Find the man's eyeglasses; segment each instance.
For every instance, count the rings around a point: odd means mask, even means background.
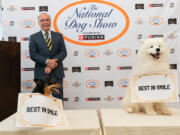
[[[51,20],[49,19],[42,19],[38,21],[42,22],[46,22],[44,21],[48,22]]]

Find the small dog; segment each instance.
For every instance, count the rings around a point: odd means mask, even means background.
[[[51,92],[58,94],[59,94],[59,90],[56,88],[60,88],[61,87],[59,82],[58,84],[55,80],[51,79],[53,78],[48,77],[48,78],[43,79],[45,80],[34,79],[35,83],[36,81],[36,86],[34,90],[33,89],[33,93],[40,93],[46,95],[44,96],[48,96],[52,93]]]
[[[164,73],[169,71],[169,65],[167,61],[168,55],[168,49],[166,45],[165,44],[164,39],[160,38],[153,38],[155,39],[150,39],[142,40],[143,43],[140,48],[137,55],[137,63],[132,72],[132,75],[139,75],[155,73]],[[170,110],[167,108],[166,104],[162,102],[150,103],[132,103],[131,98],[131,92],[132,90],[131,85],[129,82],[128,89],[123,100],[123,108],[126,112],[131,113],[137,113],[142,111],[149,115],[158,115],[156,114],[170,115],[172,114]]]

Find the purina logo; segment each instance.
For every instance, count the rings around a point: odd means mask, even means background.
[[[165,36],[163,35],[149,35],[149,38],[163,38]]]
[[[21,7],[21,11],[22,10],[26,11],[35,10],[35,7]]]
[[[175,51],[175,49],[174,48],[170,48],[170,52],[172,55]]]
[[[118,97],[117,99],[118,101],[122,101],[123,99],[123,97]]]
[[[119,66],[118,65],[117,70],[132,70],[132,66]]]
[[[15,11],[17,9],[13,6],[15,5],[10,5],[9,8],[6,8],[10,11]]]
[[[23,50],[21,54],[21,56],[25,59],[30,59],[30,57],[29,50]]]
[[[36,85],[35,84],[33,80],[27,80],[22,82],[22,87],[25,89],[34,89]]]
[[[115,99],[113,97],[109,96],[108,96],[105,98],[103,99],[106,100],[107,102],[111,102]]]
[[[89,49],[85,52],[85,56],[89,58],[94,58],[99,56],[99,51],[95,49]]]
[[[163,24],[164,20],[162,17],[156,16],[151,17],[149,18],[149,22],[150,24],[155,26]]]
[[[76,87],[80,87],[82,84],[77,81],[76,81],[74,82],[73,82],[72,86]]]
[[[69,84],[68,83],[66,80],[63,80],[63,88],[67,88]]]
[[[80,98],[79,100],[79,97],[74,97],[74,102],[79,102]]]
[[[169,3],[169,7],[173,8],[175,5],[175,3],[173,2],[171,3]]]
[[[117,50],[117,55],[121,57],[127,57],[131,56],[132,52],[130,49],[126,48],[122,48]]]
[[[137,39],[142,39],[143,37],[143,35],[142,34],[138,34],[137,37]]]
[[[111,66],[110,65],[106,65],[105,68],[107,70],[111,70]]]
[[[130,23],[128,14],[120,7],[116,4],[111,3],[107,1],[97,0],[84,0],[82,1],[78,1],[70,4],[63,8],[58,11],[54,19],[54,27],[55,31],[63,33],[65,39],[70,42],[78,45],[89,46],[97,46],[107,44],[112,42],[124,36],[127,31],[129,27],[129,23]],[[86,33],[90,31],[92,31],[98,33],[98,35],[94,34],[90,35],[89,34],[85,35],[82,33]],[[114,16],[118,16],[119,17],[114,17]]]
[[[106,50],[104,53],[104,55],[109,56],[113,54],[114,53],[110,50]]]
[[[34,71],[34,68],[21,68],[22,71]]]
[[[24,28],[31,28],[35,27],[35,21],[34,21],[30,19],[26,19],[21,22],[21,26]]]
[[[138,24],[143,24],[144,22],[141,18],[137,18],[139,19],[136,19],[135,23]]]
[[[97,80],[90,80],[86,81],[86,87],[89,88],[93,88],[91,89],[98,88],[100,86],[100,82]]]
[[[152,4],[148,4],[148,7],[163,7],[163,3],[154,3]]]
[[[105,40],[105,35],[78,35],[78,39],[81,41],[82,40]]]
[[[86,101],[100,101],[102,99],[99,97],[88,97],[87,96]]]
[[[8,41],[12,42],[16,42],[17,41],[17,37],[8,37]]]
[[[39,12],[45,11],[48,12],[48,6],[39,6]]]
[[[107,86],[113,87],[114,86],[114,82],[112,81],[105,81],[104,84],[105,87],[109,87]]]
[[[74,51],[74,56],[78,56],[79,52],[78,51]]]
[[[12,26],[16,25],[15,24],[15,22],[14,21],[10,21],[9,25]]]
[[[169,39],[173,39],[177,38],[177,35],[173,34],[175,33],[171,33],[167,36]]]
[[[174,69],[177,70],[177,64],[170,64],[170,69]]]
[[[72,67],[72,72],[81,72],[81,67]]]
[[[118,86],[122,88],[127,88],[128,84],[128,79],[122,79],[118,81]]]
[[[140,4],[135,4],[135,9],[144,9],[144,4],[142,3]]]
[[[29,41],[30,38],[28,37],[23,37],[22,36],[21,41]]]
[[[100,70],[100,67],[85,67],[85,70]]]
[[[175,18],[169,18],[168,21],[168,25],[173,24],[177,24],[177,19]]]

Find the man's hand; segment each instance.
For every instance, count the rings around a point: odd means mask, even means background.
[[[48,59],[47,66],[48,66],[52,69],[56,68],[58,65],[57,61],[59,60],[56,59]]]
[[[45,74],[49,74],[51,72],[51,68],[47,66],[46,66],[44,70],[45,70]]]

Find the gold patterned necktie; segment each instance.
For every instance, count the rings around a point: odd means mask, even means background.
[[[49,33],[47,32],[45,33],[46,39],[46,43],[49,50],[50,52],[52,48],[52,43],[50,37],[49,38]]]

